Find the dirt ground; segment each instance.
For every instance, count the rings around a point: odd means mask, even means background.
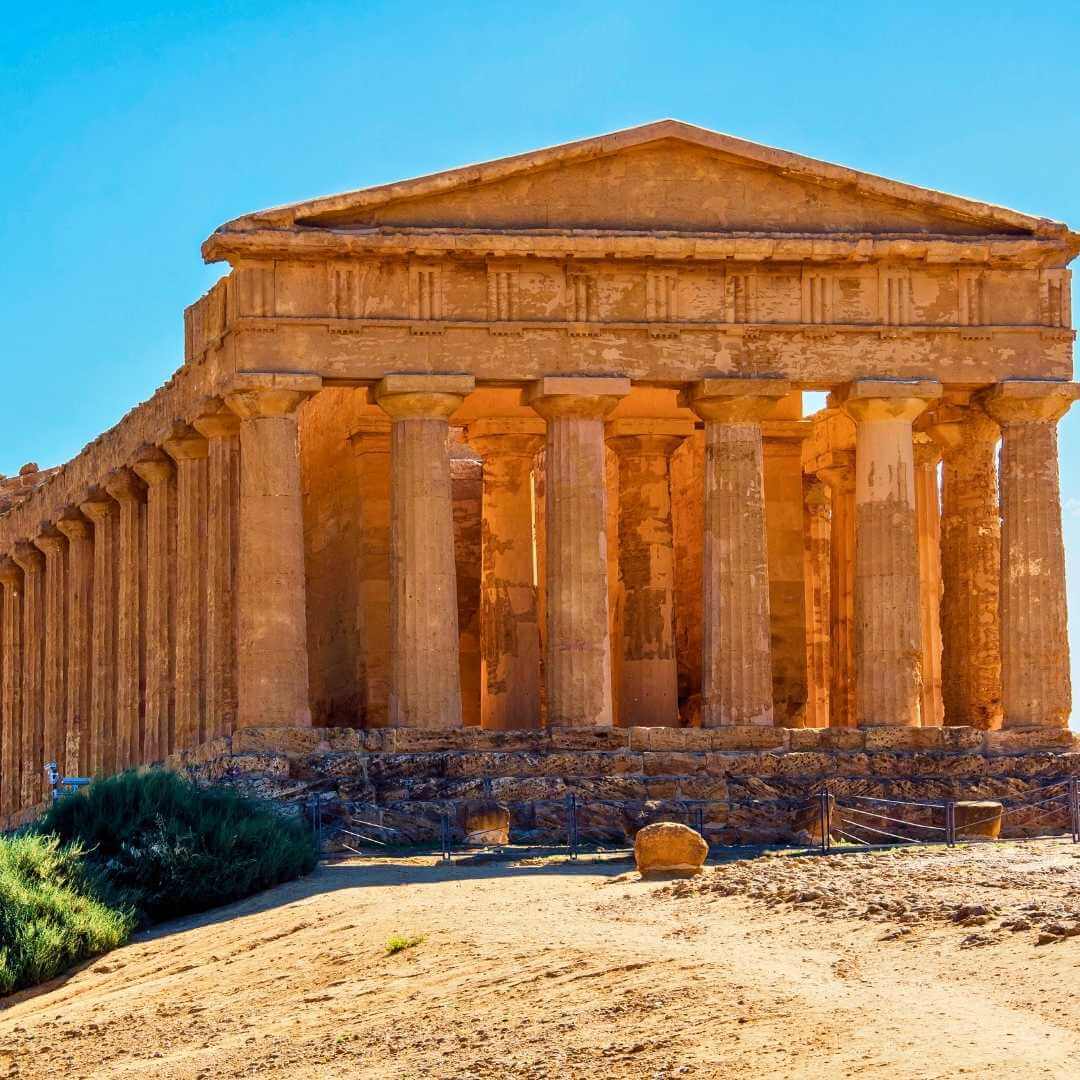
[[[1066,1077],[1080,1069],[1080,923],[1080,849],[1064,840],[822,857],[766,854],[722,863],[689,882],[641,882],[625,859],[530,858],[445,867],[428,858],[328,864],[311,877],[211,914],[164,926],[62,980],[6,1001],[0,1011],[0,1076],[185,1078],[254,1077],[468,1078],[717,1077]],[[394,934],[423,939],[394,955],[386,952]]]

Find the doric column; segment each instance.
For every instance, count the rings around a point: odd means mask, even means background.
[[[456,580],[449,455],[449,419],[475,384],[468,375],[388,375],[375,387],[374,400],[391,417],[391,502],[390,561],[391,683],[389,709],[390,725],[432,729],[456,728],[462,725]]]
[[[116,558],[116,503],[101,492],[80,504],[80,510],[93,524],[93,588],[91,630],[92,654],[91,685],[91,706],[88,730],[84,732],[88,744],[87,765],[89,775],[108,775],[116,770],[115,731],[117,633]]]
[[[480,616],[481,678],[481,727],[488,729],[536,728],[540,723],[540,645],[536,582],[534,577],[532,469],[536,453],[544,443],[545,425],[541,419],[516,417],[477,419],[467,427],[467,441],[483,458],[481,611]]]
[[[207,475],[208,441],[190,426],[180,424],[162,445],[176,465],[177,535],[176,611],[175,620],[175,710],[174,733],[176,749],[188,749],[200,743],[204,737],[206,694],[206,629]]]
[[[774,724],[770,635],[769,580],[766,541],[761,421],[791,387],[784,379],[718,378],[700,381],[688,393],[685,400],[705,422],[703,608],[702,727]]]
[[[945,407],[938,410],[928,431],[943,449],[940,561],[941,579],[942,691],[945,723],[993,730],[1001,725],[1001,649],[999,612],[1001,536],[996,455],[1000,427],[976,403],[965,407]]]
[[[547,630],[545,670],[549,726],[612,726],[611,652],[608,601],[604,420],[630,390],[630,380],[616,377],[548,377],[532,384],[525,399],[546,421],[545,465],[546,579]]]
[[[146,485],[146,578],[144,615],[145,635],[145,713],[143,731],[142,761],[150,763],[162,760],[174,749],[174,648],[173,615],[175,608],[176,555],[176,508],[175,467],[171,459],[158,447],[147,447],[132,467]]]
[[[23,570],[22,691],[22,730],[21,743],[22,765],[22,805],[27,808],[40,802],[43,794],[44,760],[44,614],[44,557],[36,547],[29,543],[16,544],[13,555],[14,561]]]
[[[116,769],[128,768],[140,763],[142,749],[143,639],[142,634],[143,582],[143,521],[145,488],[141,480],[129,469],[119,469],[108,476],[103,487],[119,506],[117,541],[117,610]]]
[[[71,507],[55,524],[68,541],[67,573],[67,696],[65,710],[65,770],[68,775],[88,776],[91,770],[89,733],[92,710],[92,682],[93,660],[92,628],[94,551],[91,525],[77,509]]]
[[[670,466],[670,457],[693,431],[692,420],[627,418],[611,420],[607,425],[607,444],[618,454],[618,564],[622,596],[622,615],[618,629],[620,654],[617,723],[621,726],[678,726],[678,689],[674,626],[675,587]]]
[[[238,614],[238,726],[271,725],[311,725],[310,711],[303,526],[296,410],[303,401],[322,386],[319,376],[253,374],[240,377],[225,402],[241,418],[240,504],[237,606]]]
[[[33,540],[45,559],[44,617],[45,629],[44,649],[43,758],[45,762],[54,762],[62,773],[66,768],[66,682],[68,634],[67,616],[67,542],[61,533],[50,529]]]
[[[829,726],[830,572],[830,497],[825,483],[813,476],[804,477],[803,521],[804,531],[806,637],[808,686],[806,727],[825,727]]]
[[[356,456],[359,507],[358,610],[359,643],[357,679],[364,726],[370,728],[388,727],[391,668],[390,621],[390,419],[377,416],[363,417],[349,441]]]
[[[856,423],[855,558],[855,657],[857,684],[856,714],[860,726],[920,726],[922,682],[919,569],[915,501],[912,422],[940,392],[940,384],[932,380],[911,381],[859,380],[848,386],[842,407]]]
[[[537,618],[539,634],[540,662],[540,726],[548,726],[547,713],[547,688],[546,669],[548,652],[547,647],[548,622],[547,615],[547,571],[546,548],[547,541],[546,458],[546,450],[542,446],[534,457],[532,477],[534,497],[534,538],[537,593]]]
[[[6,815],[11,815],[22,807],[22,615],[23,577],[21,569],[11,558],[1,558],[0,563],[0,585],[3,591],[2,632],[2,722],[0,729],[0,809]]]
[[[208,739],[230,734],[236,724],[236,630],[235,591],[237,554],[236,538],[239,512],[239,418],[231,410],[225,409],[195,419],[192,426],[208,440],[206,573],[207,605],[206,719],[204,736]]]
[[[922,678],[921,714],[922,726],[941,726],[943,722],[941,601],[942,591],[941,550],[941,525],[938,490],[938,466],[941,456],[940,449],[922,432],[914,436],[913,446],[915,479],[916,521],[920,575],[920,610]]]
[[[1001,594],[1002,701],[1005,727],[1066,727],[1071,709],[1071,695],[1056,423],[1080,394],[1080,384],[1009,380],[994,387],[983,400],[988,413],[1002,426],[1002,442],[1000,455],[1002,540]]]

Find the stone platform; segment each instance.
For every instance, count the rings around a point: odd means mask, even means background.
[[[802,842],[807,800],[827,782],[833,794],[926,801],[1035,798],[1038,790],[1080,774],[1080,740],[1067,730],[1020,730],[985,732],[970,728],[785,729],[768,727],[547,729],[520,731],[251,727],[170,757],[166,764],[202,782],[221,783],[299,807],[318,796],[328,843],[333,848],[336,828],[353,816],[385,825],[391,832],[379,836],[397,843],[430,843],[438,838],[442,814],[449,816],[455,841],[463,839],[465,812],[479,801],[493,799],[510,809],[513,842],[564,843],[567,795],[577,796],[579,834],[583,840],[624,842],[646,823],[662,819],[687,820],[687,804],[702,800],[706,835],[716,843]],[[1040,810],[1009,815],[1003,835],[1025,835],[1068,826],[1063,805],[1060,819],[1039,819]]]

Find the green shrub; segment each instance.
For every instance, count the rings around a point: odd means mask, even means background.
[[[319,855],[312,833],[301,821],[285,818],[268,804],[224,789],[201,788],[165,770],[140,771],[130,771],[94,782],[85,791],[60,799],[37,825],[39,831],[56,835],[65,843],[79,843],[96,878],[95,891],[112,906],[134,908],[141,923],[155,922],[216,907],[312,871]]]
[[[93,883],[86,876],[79,847],[62,845],[57,837],[26,834],[0,838],[0,993],[6,993],[53,978],[78,962],[125,943],[135,921],[131,912],[109,908],[93,897]]]

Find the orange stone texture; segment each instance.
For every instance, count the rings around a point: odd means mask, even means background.
[[[245,729],[390,729],[384,733],[615,728],[651,747],[696,726],[710,740],[729,728],[898,728],[1063,729],[1071,712],[1056,425],[1073,401],[1070,269],[1080,237],[1058,222],[900,183],[669,120],[478,165],[249,214],[215,229],[202,251],[225,275],[185,312],[184,361],[165,385],[64,465],[0,478],[0,822],[18,823],[46,799],[45,764],[86,776],[159,761]],[[807,414],[806,393],[828,393],[826,407]]]

